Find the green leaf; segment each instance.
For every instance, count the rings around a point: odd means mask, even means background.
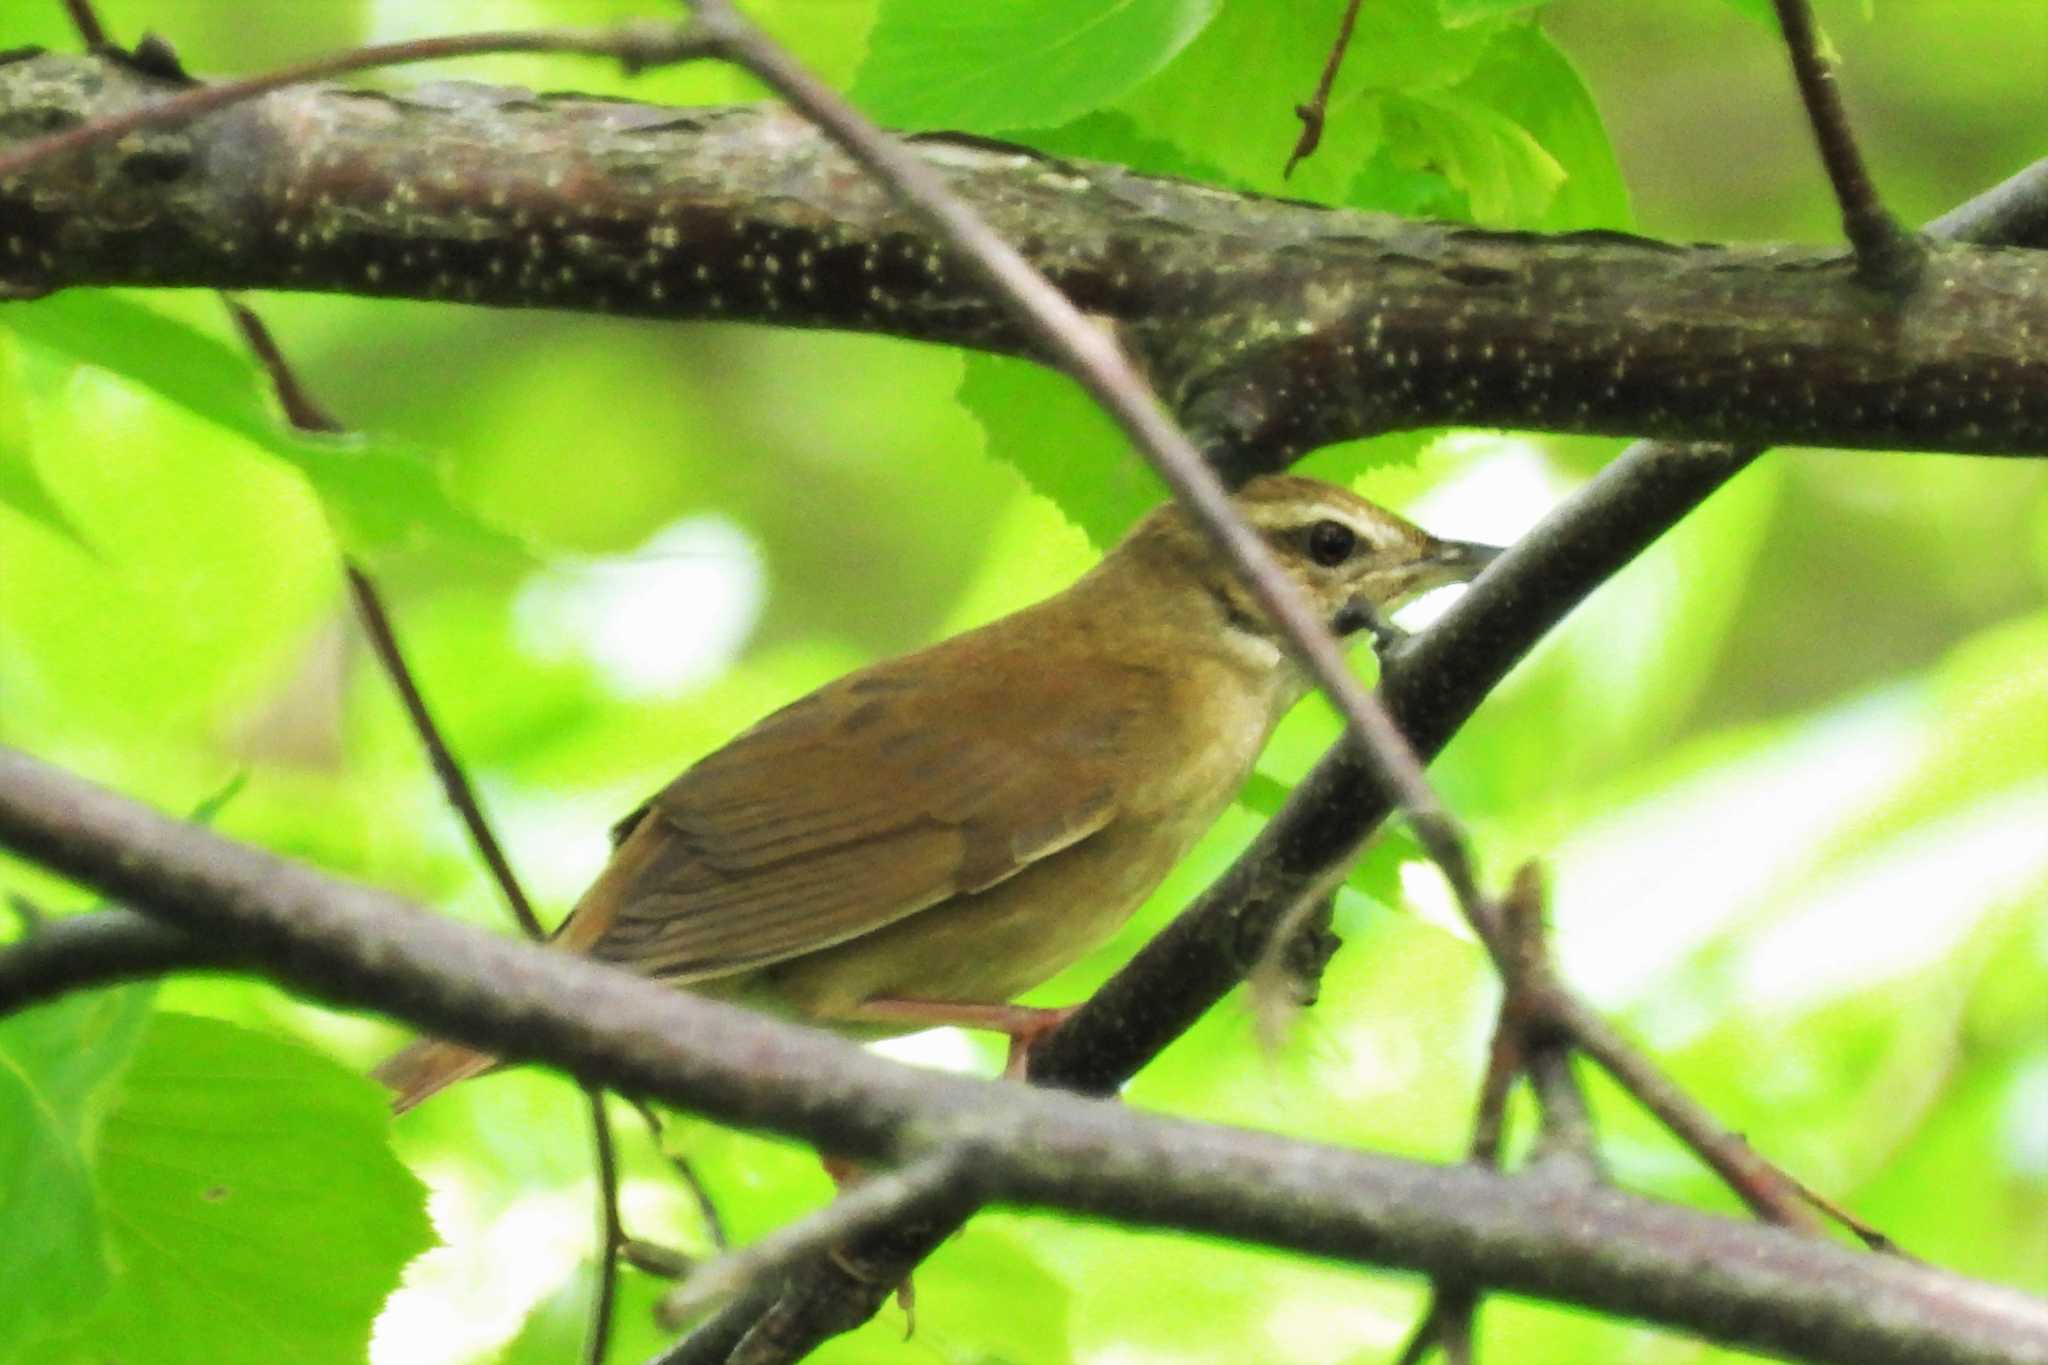
[[[1321,148],[1285,180],[1281,173],[1302,126],[1293,110],[1313,94],[1341,19],[1344,0],[1320,0],[1288,5],[1228,0],[1216,18],[1172,63],[1118,102],[1144,136],[1166,140],[1187,155],[1214,165],[1228,181],[1252,189],[1341,203],[1356,172],[1382,144],[1380,101],[1386,94],[1448,88],[1471,73],[1507,20],[1493,19],[1447,28],[1434,0],[1377,0],[1361,8],[1350,47],[1330,92]]]
[[[1775,32],[1777,27],[1776,13],[1771,0],[1725,0],[1730,7],[1752,21],[1768,26]]]
[[[1222,0],[990,0],[965,5],[953,0],[884,0],[852,96],[874,118],[901,127],[987,133],[1061,125],[1122,95],[1166,64],[1210,22]]]
[[[0,504],[72,542],[83,545],[76,527],[49,489],[36,463],[37,449],[28,396],[29,385],[19,342],[12,337],[0,332]]]
[[[389,1150],[386,1099],[375,1083],[299,1046],[208,1018],[161,1013],[153,1019],[102,1128],[95,1171],[118,1275],[99,1313],[80,1327],[78,1346],[83,1358],[217,1365],[278,1361],[354,1363],[363,1360],[371,1323],[407,1261],[432,1243],[421,1186]]]
[[[1561,170],[1562,182],[1549,187],[1547,208],[1514,226],[1552,231],[1594,228],[1625,230],[1634,222],[1627,189],[1603,120],[1579,71],[1541,29],[1529,24],[1507,29],[1488,49],[1480,65],[1456,88],[1461,96],[1500,115],[1525,132],[1542,151],[1548,164]]]
[[[512,558],[519,553],[510,538],[483,525],[450,498],[433,463],[419,453],[366,438],[314,436],[294,432],[272,412],[260,368],[241,351],[173,318],[108,292],[75,289],[36,302],[9,305],[0,317],[16,335],[74,362],[107,369],[293,465],[315,487],[339,536],[356,551],[447,545],[470,554]]]
[[[969,355],[959,391],[960,401],[983,422],[989,455],[1014,464],[1034,490],[1052,499],[1100,547],[1119,539],[1141,515],[1167,498],[1167,487],[1131,449],[1122,432],[1085,392],[1064,376],[1028,362],[997,356]]]
[[[135,986],[80,994],[0,1019],[0,1228],[5,1228],[6,1250],[0,1266],[0,1360],[25,1359],[21,1348],[54,1325],[70,1323],[87,1313],[106,1288],[109,1268],[102,1214],[92,1176],[93,1155],[111,1086],[129,1061],[149,1013],[153,988]]]
[[[1439,174],[1467,203],[1471,220],[1482,225],[1504,227],[1537,221],[1549,207],[1566,173],[1522,125],[1460,89],[1390,95],[1382,106],[1389,152],[1398,166]]]
[[[1832,852],[1839,857],[1909,836],[1916,829],[1965,810],[1979,801],[2028,782],[2048,780],[2048,619],[2035,617],[1999,625],[1967,641],[1943,661],[1933,677],[1937,722],[1914,772],[1891,796],[1851,829]]]
[[[1446,27],[1455,28],[1488,19],[1522,12],[1547,4],[1550,0],[1439,0],[1440,12]]]
[[[1074,1358],[1069,1343],[1071,1290],[1066,1282],[1049,1268],[1039,1246],[1011,1217],[976,1218],[918,1273],[918,1332],[928,1334],[950,1359],[965,1361],[1054,1361]]]

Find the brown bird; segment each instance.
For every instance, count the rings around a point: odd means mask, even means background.
[[[779,710],[687,770],[615,828],[615,852],[552,941],[686,988],[868,1039],[945,1024],[999,1030],[1012,1038],[1010,1072],[1019,1072],[1029,1045],[1070,1013],[1008,1003],[1098,946],[1136,910],[1238,793],[1277,722],[1308,690],[1306,677],[1237,573],[1182,510],[1170,505],[1148,515],[1100,564],[1059,595],[921,651],[854,672]],[[1235,504],[1338,635],[1383,630],[1385,613],[1427,589],[1473,578],[1496,551],[1437,538],[1339,487],[1293,476],[1266,476],[1243,487]],[[399,1111],[495,1063],[484,1052],[422,1039],[379,1068]]]

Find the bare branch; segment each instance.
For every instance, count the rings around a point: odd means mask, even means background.
[[[1296,106],[1295,113],[1303,124],[1302,131],[1283,169],[1283,179],[1289,177],[1298,164],[1318,149],[1324,128],[1329,97],[1353,34],[1361,0],[1349,0],[1341,20],[1315,91],[1307,103]]]
[[[942,1149],[894,1171],[868,1173],[818,1213],[703,1266],[662,1300],[659,1311],[663,1321],[672,1327],[685,1323],[712,1305],[735,1294],[757,1279],[768,1277],[811,1254],[827,1252],[941,1192],[971,1184],[972,1168],[963,1149]]]
[[[1866,287],[1841,252],[1793,247],[1678,247],[1610,234],[1504,234],[1268,200],[1028,152],[924,137],[904,145],[1092,316],[1108,318],[1200,446],[1231,479],[1242,479],[1323,443],[1392,429],[1452,423],[1595,433],[2034,455],[2048,449],[2048,359],[2023,338],[2048,334],[2048,261],[2034,254],[1937,248],[1937,265],[1905,301]],[[922,221],[865,179],[824,137],[773,108],[677,109],[463,86],[387,95],[300,87],[0,184],[0,275],[21,287],[90,284],[275,288],[851,329],[1052,358],[985,290],[962,287],[962,265]],[[47,55],[0,63],[0,127],[65,126],[146,107],[178,89],[103,58]]]
[[[246,960],[223,941],[198,939],[175,927],[126,910],[114,909],[50,919],[14,943],[0,946],[0,1017],[77,990],[157,977],[180,971],[221,969],[246,970]]]
[[[1461,1167],[1441,1168],[1137,1113],[1122,1106],[1039,1089],[944,1076],[893,1063],[841,1040],[662,987],[626,972],[450,922],[371,888],[338,881],[102,791],[14,750],[0,749],[0,844],[196,933],[235,938],[276,979],[331,1003],[384,1010],[419,1027],[520,1060],[548,1062],[592,1083],[657,1097],[733,1123],[776,1131],[864,1159],[902,1163],[964,1142],[990,1198],[1255,1241],[1339,1259],[1400,1266],[1665,1322],[1737,1345],[1859,1365],[2048,1362],[2048,1302],[1895,1258],[1869,1257],[1780,1231],[1664,1206],[1609,1191],[1565,1191]]]
[[[1842,214],[1845,234],[1856,251],[1859,277],[1875,288],[1902,294],[1911,285],[1928,259],[1926,242],[1906,230],[1881,201],[1851,130],[1832,66],[1822,54],[1809,0],[1775,0],[1776,10],[1795,78]]]

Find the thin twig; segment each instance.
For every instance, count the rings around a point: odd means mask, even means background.
[[[347,432],[346,426],[311,395],[283,354],[273,334],[260,316],[233,293],[221,291],[219,295],[245,344],[264,369],[289,425],[302,432],[338,435]]]
[[[1537,1141],[1529,1156],[1527,1168],[1545,1170],[1553,1177],[1590,1185],[1608,1179],[1597,1148],[1597,1137],[1588,1103],[1573,1068],[1570,1047],[1561,1043],[1544,1043],[1530,1049],[1523,1069],[1537,1098],[1543,1118]]]
[[[1441,1349],[1446,1365],[1470,1365],[1473,1353],[1472,1334],[1478,1299],[1476,1292],[1464,1283],[1438,1282],[1423,1316],[1395,1357],[1395,1365],[1419,1365],[1433,1350]]]
[[[400,645],[375,582],[359,563],[344,556],[344,572],[357,612],[373,651],[398,696],[449,802],[522,931],[531,941],[545,941],[547,936],[483,809],[475,789],[434,718]],[[620,1250],[626,1239],[620,1220],[615,1146],[601,1088],[586,1087],[598,1178],[598,1216],[601,1244],[585,1349],[588,1365],[602,1365],[610,1340]],[[346,429],[304,386],[261,317],[235,297],[222,295],[239,332],[268,375],[287,419],[299,430],[333,434]]]
[[[31,898],[11,891],[4,900],[9,910],[15,917],[23,937],[36,935],[44,926],[48,916]]]
[[[584,1342],[583,1365],[603,1365],[609,1348],[615,1307],[619,1257],[627,1240],[619,1214],[619,1184],[615,1142],[602,1088],[585,1086],[598,1180],[597,1204],[600,1248],[597,1273]]]
[[[1627,1042],[1617,1030],[1556,978],[1538,932],[1517,925],[1519,916],[1540,915],[1541,893],[1532,867],[1523,868],[1508,913],[1482,902],[1479,917],[1467,916],[1516,1004],[1524,1029],[1545,1029],[1556,1039],[1586,1052],[1711,1168],[1762,1219],[1814,1232],[1824,1226],[1811,1215],[1812,1202],[1800,1195],[1801,1187],[1708,1113],[1650,1059]]]
[[[1467,1154],[1468,1162],[1487,1169],[1500,1168],[1505,1139],[1508,1104],[1515,1081],[1530,1059],[1526,1012],[1516,979],[1503,973],[1503,990],[1489,1043]],[[1440,1277],[1432,1283],[1431,1295],[1424,1312],[1397,1355],[1395,1365],[1416,1365],[1434,1349],[1441,1349],[1447,1362],[1469,1358],[1480,1291],[1468,1281]],[[1514,922],[1496,910],[1490,918]]]
[[[107,33],[90,0],[64,0],[64,5],[75,29],[88,47],[104,46],[108,41]]]
[[[354,558],[344,558],[345,577],[367,640],[400,700],[444,793],[522,931],[533,940],[548,937],[507,858],[467,775],[430,710],[398,640],[375,582]],[[311,396],[282,353],[268,327],[255,312],[235,298],[223,296],[238,330],[268,375],[290,424],[303,431],[336,434],[347,429]]]
[[[906,1209],[942,1190],[956,1187],[971,1175],[971,1165],[964,1149],[947,1147],[893,1171],[866,1174],[825,1208],[703,1266],[664,1298],[657,1312],[666,1326],[677,1328],[760,1277],[774,1273],[811,1254],[837,1247],[867,1230],[898,1217]]]
[[[455,810],[525,935],[543,941],[547,936],[480,807],[472,787],[436,725],[404,659],[374,581],[352,560],[344,566],[350,590],[371,645],[390,679],[428,755],[448,801]]]
[[[636,1096],[628,1096],[628,1100],[635,1108],[648,1128],[658,1152],[676,1172],[692,1196],[708,1238],[715,1250],[723,1254],[730,1249],[730,1239],[722,1217],[704,1181],[692,1162],[682,1153],[669,1151],[663,1144],[665,1125],[659,1114],[644,1100]]]
[[[1882,202],[1855,140],[1831,65],[1821,51],[1808,0],[1774,0],[1791,65],[1828,176],[1841,210],[1845,234],[1857,255],[1859,276],[1874,287],[1900,291],[1913,282],[1927,255],[1925,239],[1907,230]]]
[[[1553,992],[1543,1006],[1554,1027],[1609,1074],[1618,1084],[1712,1169],[1760,1219],[1817,1232],[1824,1225],[1814,1217],[1800,1185],[1758,1153],[1740,1135],[1726,1128],[1643,1054],[1628,1043],[1611,1024],[1576,997]]]
[[[1294,112],[1304,126],[1283,170],[1283,179],[1289,178],[1298,164],[1318,149],[1324,129],[1328,100],[1351,39],[1362,0],[1349,0],[1314,93],[1308,103],[1295,106]]]

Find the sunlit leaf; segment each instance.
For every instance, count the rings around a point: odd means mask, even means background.
[[[75,995],[0,1019],[0,1226],[6,1230],[7,1251],[0,1260],[0,1360],[19,1360],[31,1339],[85,1315],[105,1291],[111,1271],[105,1213],[92,1175],[101,1129],[115,1083],[132,1056],[151,1007],[152,989],[135,986]]]
[[[1066,377],[1022,361],[1003,357],[970,355],[959,392],[962,405],[985,418],[989,454],[1013,463],[1036,491],[1050,498],[1099,545],[1106,546],[1122,536],[1141,515],[1167,498],[1165,484],[1131,451],[1128,441],[1094,401]]]
[[[1458,90],[1390,95],[1382,104],[1389,143],[1399,161],[1440,174],[1466,198],[1472,219],[1484,226],[1502,226],[1533,221],[1545,213],[1566,173],[1524,127]]]
[[[0,322],[22,337],[80,363],[105,368],[289,462],[314,485],[344,542],[359,551],[440,546],[517,562],[517,545],[458,507],[448,495],[432,462],[417,452],[359,437],[326,437],[295,433],[271,411],[259,369],[243,352],[152,309],[104,291],[73,290],[34,302],[9,305]]]
[[[1000,0],[964,5],[945,0],[883,0],[853,96],[877,120],[913,129],[942,128],[981,133],[1056,126],[1103,106],[1153,73],[1180,51],[1212,19],[1222,0],[1050,0]]]
[[[1360,8],[1351,44],[1329,97],[1321,148],[1287,179],[1281,174],[1302,127],[1294,108],[1310,98],[1324,67],[1344,9],[1343,0],[1323,0],[1278,7],[1249,0],[1230,0],[1198,38],[1158,74],[1118,101],[1116,107],[1134,117],[1141,135],[1170,142],[1185,154],[1217,168],[1228,181],[1250,188],[1340,203],[1357,171],[1383,143],[1381,100],[1386,94],[1447,89],[1474,70],[1506,20],[1487,19],[1453,28],[1446,25],[1435,0],[1377,0]]]
[[[1480,63],[1452,92],[1467,109],[1483,110],[1503,122],[1490,133],[1502,142],[1503,179],[1495,191],[1504,207],[1500,216],[1477,214],[1479,199],[1473,196],[1475,218],[1546,230],[1630,227],[1632,218],[1628,194],[1606,126],[1579,71],[1541,28],[1531,24],[1507,28],[1487,49]],[[1541,155],[1520,143],[1526,136]]]
[[[1546,4],[1550,0],[1439,0],[1440,9],[1446,26],[1455,27],[1489,18],[1534,9]]]
[[[7,508],[50,531],[78,543],[78,533],[60,503],[54,498],[37,466],[37,442],[31,419],[27,376],[23,373],[24,363],[18,340],[0,331],[0,507]]]
[[[375,1083],[299,1046],[213,1020],[162,1013],[154,1018],[104,1122],[94,1170],[118,1275],[98,1313],[80,1326],[80,1349],[94,1361],[114,1356],[174,1365],[234,1365],[238,1362],[361,1362],[371,1321],[406,1261],[430,1244],[422,1188],[389,1151],[386,1097]]]

